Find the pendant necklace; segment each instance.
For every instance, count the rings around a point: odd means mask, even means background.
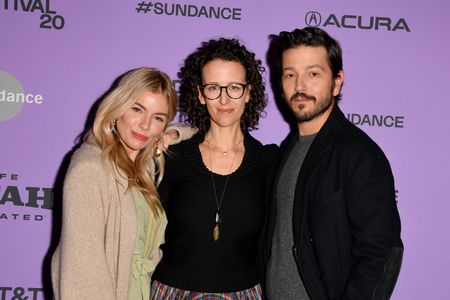
[[[229,178],[234,161],[236,157],[237,153],[234,154],[229,170],[228,174],[226,177],[225,183],[221,194],[220,200],[218,199],[214,178],[213,179],[212,165],[211,152],[210,150],[211,146],[210,142],[206,140],[206,141],[208,145],[208,150],[210,165],[210,173],[213,189],[216,205],[217,210],[216,211],[214,221],[213,233],[213,237],[214,241],[218,241],[220,234],[219,225],[221,222],[221,215],[220,210]],[[241,141],[233,147],[233,150],[239,145]],[[225,155],[229,152],[227,151],[223,153]]]
[[[205,139],[208,144],[208,146],[214,148],[219,150],[217,151],[223,152],[221,153],[225,156],[229,154],[228,153],[235,150],[239,145],[242,141],[243,140],[241,140],[233,146],[230,148],[226,150],[223,150],[211,143]]]

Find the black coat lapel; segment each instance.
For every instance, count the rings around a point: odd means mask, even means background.
[[[304,213],[307,209],[309,199],[305,199],[305,192],[311,175],[330,151],[336,135],[345,121],[347,121],[339,107],[335,106],[332,111],[329,117],[318,133],[311,146],[309,149],[301,168],[299,174],[296,187],[293,211],[293,223],[294,241],[297,245],[301,236],[305,218],[308,216]]]

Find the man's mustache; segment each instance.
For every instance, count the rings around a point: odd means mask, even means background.
[[[311,95],[307,95],[306,93],[302,92],[295,92],[290,98],[290,102],[292,102],[296,100],[298,98],[304,98],[308,100],[316,101],[316,97],[315,97]]]

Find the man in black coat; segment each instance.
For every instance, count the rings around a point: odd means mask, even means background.
[[[324,299],[389,299],[395,285],[401,265],[403,246],[400,237],[400,221],[395,199],[394,180],[389,163],[383,152],[373,140],[345,118],[338,105],[344,80],[341,49],[338,43],[324,31],[318,28],[307,27],[289,32],[281,32],[278,37],[281,84],[284,99],[297,120],[298,131],[292,132],[283,144],[283,156],[275,182],[274,195],[267,227],[264,254],[267,266],[266,279],[267,296],[270,300],[305,299],[319,300]]]

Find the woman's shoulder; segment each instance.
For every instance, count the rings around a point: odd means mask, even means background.
[[[274,162],[277,162],[280,156],[280,150],[278,146],[279,145],[273,144],[265,144],[267,145],[263,145],[263,160]]]
[[[100,147],[94,144],[88,142],[84,142],[74,153],[71,160],[67,174],[68,177],[81,176],[85,176],[83,177],[98,179],[97,177],[105,177],[107,173],[106,169],[102,161],[101,155],[101,151]]]
[[[278,153],[279,151],[279,146],[274,143],[269,143],[271,144],[264,144],[263,147],[265,150],[265,151],[273,153]]]
[[[258,140],[251,136],[250,134],[246,133],[244,139],[246,150],[246,160],[245,169],[255,170],[266,169],[270,169],[277,164],[279,157],[279,147],[275,144],[263,144]]]
[[[75,165],[77,164],[81,164],[97,166],[101,166],[102,164],[101,155],[101,151],[100,147],[96,145],[89,142],[84,142],[74,153],[71,160],[71,164]]]
[[[205,135],[199,134],[201,133],[197,133],[188,139],[184,140],[179,143],[170,145],[167,151],[170,157],[171,154],[179,154],[184,152],[188,152],[189,153],[194,151],[202,141],[204,136]]]
[[[278,145],[274,144],[275,143],[265,144],[261,143],[261,142],[248,133],[245,134],[246,146],[256,151],[261,151],[263,154],[263,156],[278,156],[279,150],[279,149]]]

